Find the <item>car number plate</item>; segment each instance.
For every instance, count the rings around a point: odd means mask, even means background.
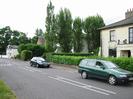
[[[129,79],[129,80],[133,80],[133,77],[132,77],[130,78]]]

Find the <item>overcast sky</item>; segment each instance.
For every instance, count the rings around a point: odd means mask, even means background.
[[[41,28],[44,32],[45,31],[45,27],[46,9],[47,5],[49,1],[50,0],[0,0],[0,28],[4,27],[5,26],[10,26],[12,30],[13,29],[27,33],[28,33],[28,36],[33,36],[37,28]],[[67,8],[71,11],[73,18],[77,17],[78,16],[84,19],[85,18],[89,16],[96,15],[98,14],[102,16],[106,24],[109,24],[114,22],[125,18],[125,13],[127,10],[128,9],[133,8],[133,0],[51,0],[53,4],[55,7],[55,13],[58,13],[61,7],[62,8]]]

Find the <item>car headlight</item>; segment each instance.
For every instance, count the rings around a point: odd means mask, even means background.
[[[119,77],[127,77],[127,75],[119,75]]]

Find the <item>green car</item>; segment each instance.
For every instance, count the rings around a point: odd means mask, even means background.
[[[85,78],[92,77],[102,79],[104,79],[108,81],[110,83],[108,84],[114,85],[120,83],[128,83],[129,81],[133,81],[133,73],[129,71],[125,70],[124,70],[120,68],[115,64],[109,61],[100,60],[94,59],[84,59],[80,62],[78,72],[80,73],[82,78],[87,79]]]

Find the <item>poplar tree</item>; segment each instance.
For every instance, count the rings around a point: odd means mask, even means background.
[[[72,42],[72,35],[73,37],[72,32],[72,20],[71,11],[70,13],[69,9],[64,8],[66,9],[61,9],[58,15],[58,28],[59,26],[58,38],[60,46],[61,46],[62,52],[71,52],[72,46],[73,45]]]

